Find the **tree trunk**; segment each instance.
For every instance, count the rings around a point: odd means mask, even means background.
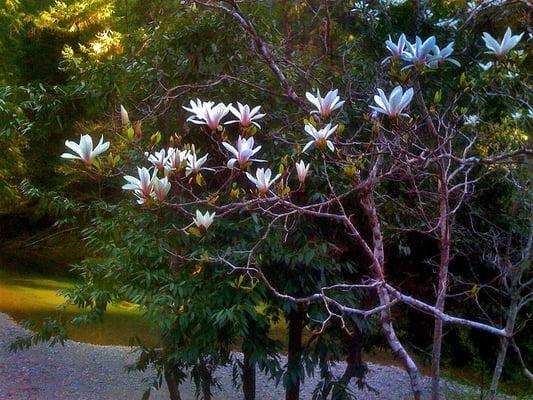
[[[302,336],[305,323],[305,312],[300,309],[290,312],[288,319],[289,340],[288,347],[288,362],[287,373],[296,378],[290,379],[286,389],[286,400],[299,400],[300,384],[299,371],[302,352]]]
[[[400,359],[409,377],[414,399],[419,400],[421,399],[421,391],[419,374],[418,369],[415,363],[403,346],[397,337],[392,322],[392,318],[390,309],[387,309],[381,312],[381,323],[384,334],[394,355]],[[390,298],[389,294],[385,288],[381,287],[378,290],[381,305],[390,304]]]
[[[533,382],[533,373],[528,369],[522,356],[519,348],[516,344],[514,340],[515,339],[511,339],[511,344],[522,366],[524,376],[530,380],[532,384]]]
[[[212,372],[208,365],[208,361],[204,359],[200,363],[199,367],[200,375],[200,383],[203,396],[203,400],[211,400],[212,396],[211,392]]]
[[[440,363],[442,348],[443,324],[442,318],[435,317],[433,340],[432,358],[431,369],[432,378],[431,387],[431,400],[439,400],[440,384]]]
[[[441,166],[441,173],[439,183],[439,234],[440,256],[438,280],[438,289],[435,307],[440,311],[444,311],[446,297],[448,286],[448,274],[450,259],[450,253],[451,241],[448,190],[447,184],[448,178],[445,166]],[[441,318],[435,317],[434,328],[432,358],[432,385],[431,400],[439,400],[440,386],[440,365],[442,349],[443,326],[443,322]]]
[[[415,400],[420,400],[421,394],[420,379],[418,369],[415,363],[403,346],[396,335],[392,322],[392,317],[390,308],[386,308],[380,313],[380,317],[383,333],[394,355],[400,359],[409,377],[413,395]],[[380,224],[372,192],[371,186],[366,192],[362,194],[361,203],[367,215],[372,232],[372,237],[374,261],[372,268],[373,278],[378,281],[385,282],[385,271],[384,266],[385,260],[384,247]],[[381,305],[385,306],[391,303],[390,296],[387,290],[384,286],[378,286],[377,290],[379,299]]]
[[[341,385],[344,387],[348,386],[352,378],[357,377],[360,379],[362,378],[359,374],[366,366],[362,358],[362,334],[356,327],[354,331],[351,335],[349,335],[346,341],[348,346],[347,350],[348,354],[346,360],[346,368],[340,380]],[[345,390],[342,390],[340,386],[333,389],[332,400],[340,400],[345,398],[344,396]],[[325,398],[330,394],[327,392]]]
[[[179,385],[172,371],[167,367],[164,370],[164,375],[167,386],[169,392],[170,400],[181,400],[180,392],[179,391]]]
[[[255,400],[256,386],[256,375],[255,364],[250,359],[250,352],[245,350],[243,352],[243,361],[241,365],[242,375],[241,375],[244,400]]]
[[[348,342],[348,354],[346,360],[347,365],[342,377],[341,376],[341,381],[347,384],[349,383],[351,379],[357,376],[359,371],[366,366],[362,358],[362,350],[363,346],[362,339],[363,335],[359,329],[355,328],[353,333],[349,335]]]
[[[510,338],[506,337],[502,337],[500,340],[500,348],[498,354],[497,359],[493,373],[491,382],[489,399],[494,400],[497,393],[497,389],[502,372],[510,340]],[[510,307],[505,328],[507,332],[513,332],[518,312],[518,307],[517,300],[513,299]]]
[[[439,276],[438,289],[435,307],[440,311],[444,311],[445,300],[447,292],[447,282],[448,270],[450,259],[451,236],[450,229],[450,212],[449,203],[448,170],[450,165],[450,161],[442,160],[439,164],[440,171],[438,184],[439,202],[439,241],[440,249]],[[432,392],[431,396],[432,400],[438,400],[439,396],[440,374],[440,361],[442,346],[442,339],[443,323],[440,318],[435,317],[432,362]],[[439,152],[442,156],[447,154],[451,151],[446,148],[438,131],[434,124],[424,99],[418,75],[416,75],[413,83],[418,104],[421,110],[429,131],[437,142]],[[415,7],[419,7],[416,20],[418,24],[422,10],[421,5],[415,2]]]

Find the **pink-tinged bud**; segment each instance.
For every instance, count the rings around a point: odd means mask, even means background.
[[[304,185],[305,181],[307,175],[309,170],[310,164],[306,165],[303,161],[299,161],[301,162],[296,163],[296,168],[298,179],[301,185]]]

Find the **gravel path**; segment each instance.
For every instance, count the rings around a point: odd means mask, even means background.
[[[128,347],[114,346],[99,346],[68,341],[64,347],[58,345],[54,347],[39,345],[25,351],[10,353],[6,347],[15,337],[28,333],[8,316],[0,312],[0,400],[118,400],[123,399],[132,400],[141,399],[144,388],[142,380],[150,377],[151,373],[128,373],[123,370],[125,366],[133,361],[135,356]],[[411,398],[407,375],[397,367],[369,364],[370,371],[367,377],[368,383],[380,393],[356,391],[358,399],[402,400]],[[241,392],[231,387],[231,368],[219,368],[218,374],[225,390],[215,393],[215,399],[242,399]],[[258,376],[257,393],[257,400],[278,400],[284,398],[282,388],[276,388],[272,382]],[[479,398],[474,389],[465,386],[445,383],[446,399],[470,399]],[[302,392],[302,400],[311,399],[311,394],[317,379],[306,379]],[[194,400],[192,385],[188,382],[181,386],[182,400]],[[152,392],[151,400],[167,400],[166,387],[158,392]],[[429,380],[425,378],[423,384],[426,394],[429,389]],[[337,374],[343,370],[343,363],[338,363]]]

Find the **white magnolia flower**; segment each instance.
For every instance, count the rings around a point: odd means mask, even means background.
[[[335,110],[341,107],[346,101],[340,101],[340,97],[338,95],[338,91],[337,89],[329,91],[324,98],[322,98],[318,89],[316,98],[311,92],[306,92],[306,98],[318,109],[312,111],[311,114],[319,114],[323,117],[327,117]]]
[[[183,106],[183,110],[184,109],[196,115],[196,114],[201,113],[204,107],[204,104],[210,107],[214,105],[214,102],[211,101],[207,102],[203,102],[202,100],[198,99],[197,98],[196,103],[194,100],[190,100],[190,107],[187,107]],[[193,118],[193,116],[192,116],[188,118]]]
[[[230,104],[228,107],[229,111],[238,119],[229,121],[224,124],[229,124],[238,122],[244,128],[248,127],[252,124],[258,128],[262,128],[255,120],[263,118],[266,114],[259,113],[261,106],[257,106],[252,109],[247,105],[243,105],[237,101],[238,110]]]
[[[167,150],[163,149],[158,152],[156,152],[153,154],[146,153],[144,154],[148,157],[148,161],[153,165],[159,170],[163,170],[167,162],[170,155],[170,150],[169,148],[169,153],[168,157],[166,151]]]
[[[450,57],[454,50],[453,47],[455,42],[451,41],[446,47],[441,50],[436,44],[428,57],[427,62],[429,66],[434,67],[447,61],[448,61],[459,67],[462,65],[459,62],[453,58]]]
[[[193,144],[191,152],[187,155],[186,176],[188,176],[193,173],[198,174],[202,170],[208,170],[213,171],[209,168],[204,168],[203,165],[207,160],[208,156],[208,152],[202,157],[198,159],[196,154],[194,145]]]
[[[396,86],[393,90],[388,99],[382,89],[378,88],[379,95],[374,95],[374,100],[377,106],[370,106],[373,110],[391,117],[408,116],[408,114],[402,112],[407,106],[411,102],[414,92],[412,88],[410,88],[404,92],[401,86]]]
[[[70,159],[76,159],[81,161],[86,164],[91,164],[96,158],[96,157],[104,152],[109,148],[110,144],[109,142],[103,142],[103,135],[101,138],[97,146],[93,149],[93,143],[92,139],[90,135],[81,135],[79,144],[75,142],[67,140],[65,142],[65,146],[72,150],[75,154],[68,153],[64,153],[60,156],[63,158]]]
[[[384,42],[391,55],[384,59],[383,63],[384,63],[391,59],[394,60],[399,60],[402,56],[405,50],[405,48],[408,42],[404,34],[402,33],[399,38],[397,43],[394,43],[389,34],[389,39]]]
[[[533,109],[530,108],[527,112],[525,110],[521,111],[517,111],[512,113],[511,116],[513,119],[532,118],[533,118]]]
[[[401,57],[404,60],[411,63],[416,66],[421,66],[426,64],[427,58],[435,46],[436,42],[436,38],[433,36],[429,37],[427,40],[423,41],[420,37],[416,36],[414,43],[407,42],[406,50],[404,52]]]
[[[469,14],[480,11],[482,8],[495,7],[503,5],[507,0],[476,0],[472,1],[467,2],[467,11]]]
[[[196,210],[196,215],[195,219],[193,216],[193,221],[195,225],[199,228],[204,231],[206,231],[213,222],[216,214],[214,211],[211,215],[207,210],[204,215],[198,210]]]
[[[449,18],[447,19],[442,19],[438,21],[435,25],[439,27],[446,28],[453,30],[457,30],[458,26],[457,26],[461,20],[453,18]]]
[[[217,130],[220,124],[222,119],[228,114],[229,110],[228,106],[222,103],[216,105],[212,102],[203,102],[201,109],[199,106],[200,103],[195,104],[191,102],[192,108],[184,108],[190,111],[195,115],[190,116],[187,121],[197,124],[202,125],[206,125],[213,131]]]
[[[379,17],[380,11],[375,9],[370,8],[367,3],[368,2],[362,1],[355,1],[352,5],[353,8],[350,11],[353,13],[361,14],[361,16],[365,18],[368,22],[373,22],[374,20],[379,21]]]
[[[493,66],[493,62],[491,61],[488,62],[484,64],[482,63],[478,63],[479,67],[485,71],[488,71]]]
[[[186,162],[187,158],[190,153],[190,150],[178,150],[180,149],[169,147],[167,158],[164,167],[165,174],[169,175],[168,174],[173,171],[178,171],[185,167]]]
[[[169,182],[167,177],[161,178],[159,178],[155,177],[153,181],[153,186],[152,197],[159,202],[163,202],[167,196],[171,188],[171,183]]]
[[[364,2],[360,1],[358,2],[354,1],[352,5],[353,8],[349,11],[354,12],[359,12],[364,11],[365,6]]]
[[[305,125],[305,131],[314,139],[310,141],[304,146],[303,151],[304,153],[311,145],[316,144],[320,148],[326,146],[332,151],[334,151],[334,146],[332,142],[328,138],[335,132],[339,125],[331,126],[330,122],[323,128],[317,131],[314,126],[309,124]]]
[[[295,164],[297,173],[298,179],[301,185],[305,184],[304,183],[310,167],[310,163],[306,165],[302,160]]]
[[[239,136],[235,147],[225,142],[222,143],[225,148],[232,153],[236,157],[230,159],[227,164],[228,168],[233,168],[236,161],[241,167],[247,163],[252,161],[259,162],[265,162],[265,160],[254,159],[250,158],[257,153],[261,149],[261,145],[253,149],[254,143],[254,138],[252,137],[246,139]]]
[[[277,174],[275,178],[271,180],[272,172],[269,168],[265,169],[259,167],[256,171],[256,176],[251,175],[250,173],[246,172],[246,175],[251,182],[255,184],[260,194],[264,194],[268,192],[270,187],[275,181],[281,177],[281,174]]]
[[[128,114],[127,110],[122,106],[124,105],[120,105],[120,113],[122,126],[126,127],[130,125],[129,115]]]
[[[144,167],[140,169],[138,166],[138,174],[139,178],[127,175],[124,178],[128,183],[122,186],[122,190],[132,190],[138,198],[137,202],[140,204],[144,204],[152,195],[153,187],[155,179],[157,179],[156,174],[157,170],[155,170],[151,176],[148,169]]]
[[[499,42],[492,36],[486,32],[483,33],[483,39],[487,48],[490,50],[487,53],[495,54],[498,57],[504,56],[518,44],[522,37],[523,33],[516,35],[512,35],[511,29],[508,27],[501,42]]]
[[[464,125],[468,125],[473,126],[477,125],[481,120],[478,115],[472,114],[474,115],[468,115],[464,117]]]
[[[480,8],[482,4],[477,1],[469,1],[467,4],[467,11],[469,14],[475,12]]]

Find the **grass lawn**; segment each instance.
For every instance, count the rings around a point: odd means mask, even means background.
[[[70,287],[74,282],[66,278],[56,278],[52,279],[44,277],[15,273],[10,271],[0,270],[0,311],[8,314],[18,321],[32,320],[38,323],[48,317],[60,314],[58,308],[65,300],[57,294],[58,290]],[[81,342],[104,345],[128,345],[131,336],[136,335],[145,340],[152,342],[157,341],[157,335],[150,333],[150,326],[142,317],[141,313],[136,306],[125,303],[110,306],[102,324],[94,324],[88,327],[84,326],[79,327],[68,326],[68,332],[71,339]],[[72,317],[81,314],[82,310],[70,305],[66,310],[67,317]]]

